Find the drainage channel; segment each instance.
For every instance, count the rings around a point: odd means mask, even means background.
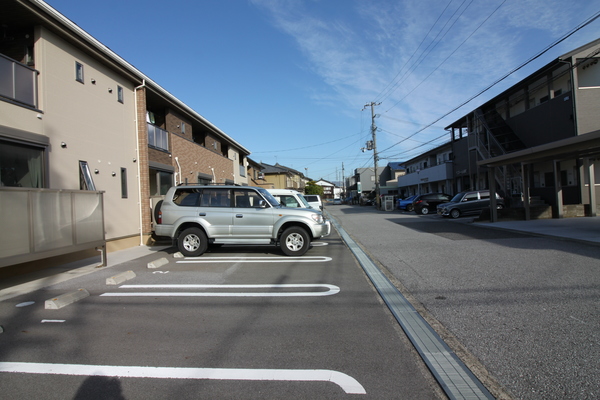
[[[406,299],[356,243],[343,229],[333,217],[329,215],[330,219],[342,238],[353,253],[402,328],[409,338],[436,379],[450,399],[495,399],[492,395],[456,355]]]

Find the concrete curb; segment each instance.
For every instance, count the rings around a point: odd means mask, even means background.
[[[136,274],[132,271],[127,271],[106,279],[106,285],[117,285],[128,280],[132,279],[136,277]]]
[[[168,264],[169,261],[165,258],[164,257],[154,261],[147,264],[147,268],[154,269],[158,268],[164,265]]]
[[[45,309],[59,309],[89,296],[90,296],[89,292],[85,289],[78,289],[77,291],[68,293],[62,295],[52,299],[46,300],[45,305]]]

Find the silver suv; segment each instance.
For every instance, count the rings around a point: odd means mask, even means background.
[[[178,249],[184,256],[191,257],[199,256],[205,252],[210,244],[278,244],[283,252],[289,256],[301,256],[309,249],[311,241],[330,234],[331,226],[320,210],[282,207],[268,191],[262,188],[242,186],[204,186],[185,185],[170,188],[157,213],[155,232],[156,236],[170,237],[177,242]]]

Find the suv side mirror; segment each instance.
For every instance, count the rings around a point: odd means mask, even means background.
[[[264,200],[259,200],[258,205],[259,208],[267,208],[267,202]]]

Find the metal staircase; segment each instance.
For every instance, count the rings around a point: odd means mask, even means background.
[[[468,135],[470,149],[475,149],[482,159],[488,159],[526,148],[525,145],[506,123],[502,117],[494,110],[485,114],[480,109],[476,109],[473,114],[474,118],[472,122],[473,126]],[[513,165],[507,165],[502,168],[496,168],[496,180],[499,186],[505,194],[522,192],[522,184],[519,172]]]

